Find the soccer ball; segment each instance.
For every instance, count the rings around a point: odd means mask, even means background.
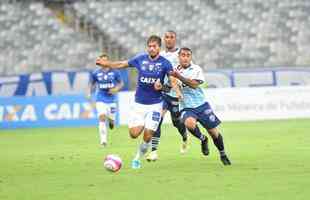
[[[119,171],[120,170],[122,165],[122,161],[120,157],[117,155],[109,154],[111,155],[107,155],[104,160],[104,168],[108,170],[108,171],[115,172]]]

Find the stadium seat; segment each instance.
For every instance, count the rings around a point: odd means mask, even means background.
[[[0,3],[0,34],[1,46],[0,64],[4,66],[15,66],[1,69],[1,73],[11,74],[38,71],[42,69],[47,70],[62,69],[64,65],[68,69],[93,67],[94,59],[101,49],[110,52],[119,52],[112,55],[125,58],[145,50],[145,39],[151,34],[157,34],[161,35],[167,30],[175,30],[178,35],[179,46],[190,46],[193,50],[196,63],[206,68],[283,66],[302,66],[309,65],[310,27],[310,19],[308,15],[310,8],[310,2],[306,0],[293,1],[289,0],[215,0],[211,1],[193,0],[165,1],[147,1],[143,4],[138,0],[128,1],[124,0],[112,1],[87,0],[83,1],[75,1],[65,6],[65,13],[73,15],[75,27],[64,23],[56,17],[55,13],[41,2],[36,1],[24,2],[17,1],[13,3],[9,1]],[[84,24],[88,29],[82,29],[79,24]],[[10,51],[9,57],[4,53]],[[91,33],[85,34],[85,30]],[[98,43],[93,38],[97,38]]]

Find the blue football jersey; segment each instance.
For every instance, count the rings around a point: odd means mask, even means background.
[[[135,96],[135,102],[143,104],[153,104],[158,103],[162,101],[162,95],[161,91],[154,90],[154,84],[158,78],[163,83],[165,77],[173,68],[171,63],[164,57],[160,56],[155,60],[150,59],[149,54],[143,53],[145,54],[140,54],[132,58],[128,62],[129,66],[137,69],[138,73],[137,86]]]
[[[120,73],[116,70],[111,69],[105,70],[101,69],[103,68],[98,68],[91,73],[91,83],[95,83],[97,84],[96,97],[96,101],[99,101],[107,103],[112,103],[116,102],[117,98],[117,95],[108,93],[109,89],[114,88],[117,84],[121,82],[121,77]]]

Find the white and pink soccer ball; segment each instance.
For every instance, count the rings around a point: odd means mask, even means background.
[[[107,155],[104,160],[104,166],[106,170],[107,168],[107,170],[112,172],[116,172],[120,170],[122,165],[122,161],[120,157],[117,155],[109,154],[111,155]]]

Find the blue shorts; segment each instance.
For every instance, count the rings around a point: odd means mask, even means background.
[[[203,127],[207,129],[211,129],[217,127],[221,122],[218,118],[214,113],[208,102],[207,102],[202,105],[195,108],[186,108],[181,111],[181,117],[183,124],[187,118],[191,117],[195,118],[198,122],[200,122]]]
[[[178,98],[172,97],[164,94],[163,97],[163,109],[168,110],[169,110],[171,114],[171,118],[174,119],[178,119],[180,117],[179,102]]]

